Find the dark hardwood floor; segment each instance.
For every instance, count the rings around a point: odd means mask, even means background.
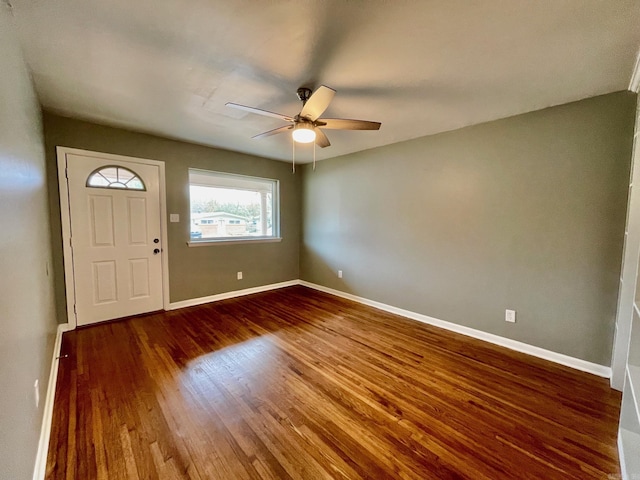
[[[176,311],[151,314],[65,333],[58,380],[47,469],[47,479],[327,479],[597,479],[616,478],[619,473],[616,439],[620,394],[610,389],[606,380],[309,289],[293,287]]]

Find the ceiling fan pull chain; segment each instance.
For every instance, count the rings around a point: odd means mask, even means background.
[[[316,167],[316,144],[314,141],[313,148],[313,171],[315,171]]]
[[[292,172],[295,173],[295,140],[292,139],[293,152],[292,157]]]

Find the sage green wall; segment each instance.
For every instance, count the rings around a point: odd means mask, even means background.
[[[622,252],[636,95],[621,92],[320,162],[314,173],[306,166],[303,173],[303,237],[301,253],[301,279],[458,324],[488,332],[603,365],[609,366]],[[517,324],[504,322],[506,308],[517,310]],[[336,270],[344,271],[344,279],[337,279]]]
[[[98,125],[44,112],[44,127],[52,212],[53,250],[55,259],[56,291],[59,318],[66,320],[60,214],[57,174],[56,145],[163,161],[166,172],[167,212],[180,214],[180,223],[168,223],[170,299],[174,302],[299,278],[300,216],[300,174],[293,175],[289,164],[248,155],[196,145],[140,133]],[[188,171],[190,167],[276,179],[280,180],[281,222],[282,242],[272,243],[217,245],[202,247],[188,247],[186,243],[189,237],[189,200]],[[236,271],[243,271],[244,279],[239,282],[236,278]]]
[[[32,479],[37,452],[56,329],[52,279],[48,274],[51,263],[50,241],[43,140],[39,106],[15,34],[12,18],[6,5],[0,2],[0,289],[0,479]],[[34,382],[39,378],[41,400],[37,409],[35,403]]]
[[[459,130],[323,161],[313,173],[305,166],[302,176],[291,174],[289,164],[89,123],[44,113],[44,122],[51,197],[53,240],[59,318],[65,319],[64,289],[55,150],[58,145],[166,161],[168,213],[180,213],[182,223],[168,224],[171,297],[172,302],[298,278],[309,281],[600,364],[609,365],[625,217],[635,95],[621,92]],[[188,191],[187,168],[201,168],[281,179],[283,243],[188,248]],[[517,309],[518,323],[504,323],[504,308]],[[236,281],[234,272],[242,270],[246,280]],[[300,249],[300,218],[305,225]],[[342,281],[335,274],[339,268],[345,272]]]

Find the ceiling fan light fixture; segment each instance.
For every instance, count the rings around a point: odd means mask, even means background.
[[[299,143],[310,143],[314,141],[316,137],[316,134],[314,130],[310,125],[303,123],[299,124],[296,124],[292,133],[293,140]]]

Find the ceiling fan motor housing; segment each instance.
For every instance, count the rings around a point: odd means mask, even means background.
[[[312,93],[311,89],[304,87],[300,87],[302,88],[298,88],[297,93],[298,98],[305,104],[310,97]]]

